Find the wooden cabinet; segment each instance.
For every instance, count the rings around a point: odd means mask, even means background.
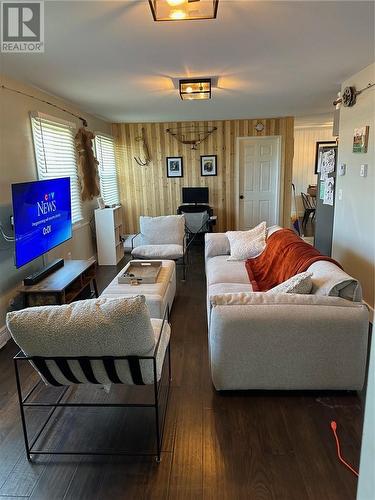
[[[96,209],[95,211],[95,222],[98,257],[98,265],[115,265],[124,257],[124,249],[121,237],[123,233],[123,229],[121,207],[114,208]]]
[[[96,262],[93,258],[88,260],[66,260],[63,267],[59,269],[35,285],[27,286],[23,286],[18,290],[23,294],[26,307],[45,305],[52,305],[67,304],[79,299],[82,294],[88,289],[90,297],[94,296],[98,297],[98,291],[96,281]]]

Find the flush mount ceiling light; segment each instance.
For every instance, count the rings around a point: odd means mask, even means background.
[[[154,21],[171,21],[188,20],[211,19],[215,19],[217,15],[218,4],[219,0],[149,0],[149,4],[151,9]]]
[[[179,90],[180,96],[182,100],[202,100],[211,98],[211,79],[205,78],[207,79],[191,79],[179,80]]]

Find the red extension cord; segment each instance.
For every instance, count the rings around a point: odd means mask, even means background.
[[[359,475],[358,471],[357,471],[349,464],[344,460],[341,454],[341,450],[339,440],[337,433],[337,424],[335,421],[331,421],[331,428],[333,432],[336,443],[338,457],[341,462],[354,474],[358,477]]]

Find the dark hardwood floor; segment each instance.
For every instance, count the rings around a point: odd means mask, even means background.
[[[330,420],[336,419],[342,444],[342,451],[347,460],[358,467],[362,424],[361,400],[353,393],[283,393],[250,392],[216,393],[211,384],[208,361],[205,303],[205,284],[202,248],[193,247],[187,282],[178,281],[178,291],[172,313],[173,338],[172,343],[173,380],[167,416],[163,458],[159,465],[151,458],[127,457],[36,457],[34,463],[28,463],[25,457],[13,370],[12,357],[18,348],[10,341],[0,352],[0,500],[17,498],[52,499],[219,499],[354,500],[356,492],[356,477],[337,461],[334,441],[330,429]],[[148,446],[152,439],[152,421],[145,410],[70,409],[58,412],[44,441],[47,446],[55,445],[61,450],[74,445],[94,447]],[[101,390],[91,387],[77,389],[72,397],[119,400],[125,395],[116,386],[108,396]],[[116,267],[106,267],[99,270],[99,283],[101,290],[116,273]],[[34,431],[43,411],[32,409],[27,412]],[[23,373],[28,387],[37,377],[30,366],[24,366]],[[48,389],[50,397],[59,389]]]

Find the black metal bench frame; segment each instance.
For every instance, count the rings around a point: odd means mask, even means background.
[[[17,389],[26,454],[28,461],[32,460],[31,455],[114,455],[137,456],[155,456],[158,463],[160,462],[171,380],[171,350],[169,341],[164,358],[159,382],[157,378],[157,365],[156,358],[165,321],[169,322],[169,308],[167,307],[163,319],[158,341],[152,356],[83,356],[45,357],[27,356],[20,350],[14,357],[14,363]],[[43,382],[41,378],[23,397],[22,384],[19,369],[19,363],[30,362],[39,367],[47,361],[55,361],[57,365],[66,363],[73,360],[78,361],[82,367],[81,362],[85,364],[94,360],[102,361],[104,366],[114,366],[115,361],[128,360],[129,368],[135,385],[145,385],[142,380],[135,381],[134,371],[130,367],[142,360],[151,360],[153,364],[153,391],[154,397],[152,403],[84,403],[63,401],[64,397],[74,385],[64,386],[56,382],[50,385],[65,387],[55,402],[30,401],[31,396]],[[155,430],[156,448],[155,452],[143,453],[136,453],[124,451],[84,451],[80,450],[62,451],[52,451],[36,447],[36,443],[47,426],[56,409],[65,407],[92,408],[152,408],[155,413]],[[28,434],[25,412],[26,407],[48,407],[52,408],[42,425],[30,441]],[[166,362],[168,366],[168,383],[167,383],[164,409],[160,409],[160,399],[162,388],[162,383]],[[119,381],[112,377],[112,383],[126,385]],[[107,371],[108,376],[111,380],[111,374]],[[137,376],[141,376],[140,369]]]

